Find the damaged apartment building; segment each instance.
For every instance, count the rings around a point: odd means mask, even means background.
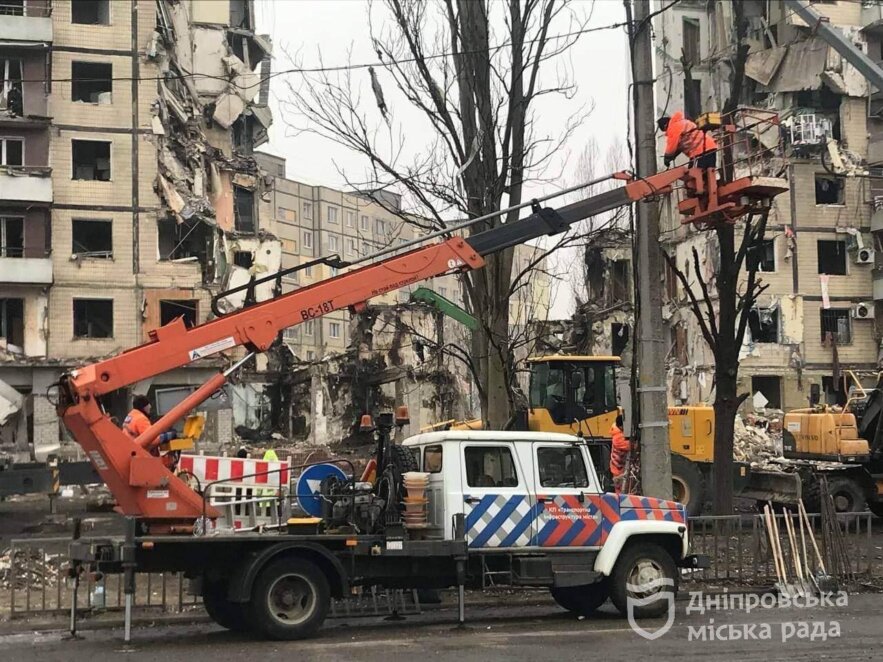
[[[211,297],[254,276],[279,269],[282,245],[276,238],[265,178],[251,152],[265,141],[271,119],[267,104],[270,40],[255,33],[253,0],[2,0],[0,7],[0,223],[0,443],[21,453],[51,449],[62,440],[58,419],[45,393],[62,371],[147,341],[150,331],[179,317],[189,326],[211,317]],[[107,398],[105,405],[115,417],[125,416],[133,393],[148,393],[161,412],[215,371],[212,362],[204,360]],[[221,397],[208,422],[221,439],[232,434],[231,406]],[[242,296],[220,300],[221,311],[243,304]],[[258,288],[256,299],[273,295],[272,289]]]
[[[883,186],[866,176],[883,163],[881,105],[870,93],[869,81],[782,1],[747,0],[741,5],[748,20],[747,106],[777,112],[782,125],[778,135],[771,131],[763,147],[782,146],[781,155],[761,165],[789,182],[790,191],[775,199],[763,243],[750,258],[758,262],[759,278],[766,287],[748,320],[749,328],[740,354],[739,391],[751,394],[745,407],[798,408],[814,401],[844,404],[847,394],[841,371],[852,370],[864,382],[873,384],[879,367],[883,310],[883,288],[876,286],[883,263],[878,229],[883,230],[879,208]],[[657,115],[683,110],[689,118],[720,109],[728,96],[732,55],[733,3],[684,0],[654,19]],[[665,315],[670,331],[669,363],[670,401],[680,403],[712,402],[714,398],[713,360],[674,273],[667,269]],[[662,228],[664,247],[699,291],[690,251],[699,250],[701,274],[713,291],[719,251],[714,234],[681,225],[672,200],[664,205]],[[878,2],[824,1],[811,6],[875,61],[883,61],[883,10]]]

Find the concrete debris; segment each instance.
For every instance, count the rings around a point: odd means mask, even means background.
[[[782,457],[781,416],[770,411],[770,418],[754,415],[749,416],[747,424],[740,415],[735,418],[733,456],[736,461],[747,462],[754,468],[779,470],[781,466],[775,462]]]
[[[7,589],[21,590],[26,588],[37,589],[55,587],[62,579],[61,569],[67,562],[67,553],[61,552],[51,554],[32,549],[15,549],[9,548],[0,557],[0,587]]]

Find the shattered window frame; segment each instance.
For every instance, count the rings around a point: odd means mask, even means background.
[[[22,297],[0,297],[0,338],[5,338],[7,343],[19,347],[24,347],[25,317],[25,299]],[[16,306],[18,310],[11,310],[13,306],[9,302],[17,302]],[[19,319],[12,317],[17,311],[20,315]],[[17,320],[20,326],[12,324]]]
[[[777,409],[781,409],[783,380],[780,375],[751,375],[751,388],[752,396],[759,391],[768,401],[766,408]]]
[[[0,135],[0,165],[11,167],[21,167],[25,166],[26,138],[22,136]],[[20,143],[19,152],[19,163],[9,163],[9,143]]]
[[[843,276],[848,275],[847,245],[845,241],[841,240],[827,240],[819,239],[817,242],[817,268],[819,274]],[[839,263],[836,268],[832,268],[831,265],[835,259],[839,261],[842,257],[842,269]],[[822,264],[824,259],[826,264]]]
[[[111,0],[71,0],[71,23],[77,25],[106,26],[112,25],[112,21]],[[75,20],[76,11],[73,7],[84,7],[90,4],[97,8],[96,14],[98,18],[97,22]],[[102,23],[102,13],[105,20]]]
[[[682,23],[683,58],[687,63],[695,65],[700,63],[701,59],[701,28],[699,18],[690,16],[682,16]],[[691,36],[695,36],[695,40],[688,40],[688,32]]]
[[[73,218],[71,221],[71,246],[72,254],[81,258],[92,259],[113,259],[113,221],[110,219],[103,219]],[[84,229],[87,224],[106,224],[107,230],[109,250],[84,250],[89,247],[83,244],[81,235],[79,247],[77,236],[77,228]]]
[[[199,323],[199,299],[170,298],[158,299],[159,317],[160,326],[164,326],[178,317],[182,317],[187,328],[191,328]],[[162,308],[166,307],[165,314]]]
[[[816,206],[845,206],[845,178],[839,177],[825,173],[814,173],[814,201]],[[825,182],[832,184],[836,187],[836,201],[819,201],[820,193],[827,193],[819,185]]]
[[[846,345],[852,343],[852,321],[849,308],[820,308],[820,342],[825,343],[827,340],[827,334],[832,333],[837,345]],[[839,323],[842,319],[846,323],[842,325]]]
[[[258,216],[256,208],[256,198],[255,191],[249,188],[238,186],[234,184],[233,187],[234,209],[234,227],[237,232],[250,233],[256,232],[257,228]]]
[[[22,258],[24,255],[25,243],[25,218],[23,215],[11,214],[3,214],[0,218],[0,258]],[[14,246],[9,244],[10,240],[10,234],[17,235],[20,239],[20,245]],[[10,221],[16,222],[18,232],[10,230],[10,226],[13,225]]]
[[[113,140],[107,140],[79,139],[71,138],[71,153],[72,181],[88,181],[113,182]],[[107,170],[98,168],[98,160],[104,157],[96,157],[94,166],[93,177],[89,178],[77,176],[77,169],[75,153],[78,145],[82,146],[88,143],[94,145],[102,144],[107,146],[107,157],[108,165]],[[100,178],[98,174],[106,171],[107,175],[107,179]],[[84,167],[81,160],[80,167]]]
[[[758,272],[767,273],[774,273],[777,269],[777,265],[775,245],[775,238],[771,239],[764,239],[758,249]],[[771,264],[771,268],[766,267]]]
[[[781,321],[780,310],[778,306],[771,308],[763,308],[756,306],[749,311],[749,328],[751,340],[756,343],[763,344],[777,344],[781,342]],[[770,317],[768,321],[763,320],[766,317]]]
[[[96,339],[114,339],[114,299],[97,297],[86,298],[82,297],[73,297],[72,302],[73,340]],[[109,306],[104,312],[109,312],[109,324],[100,323],[96,320],[90,320],[85,318],[97,314],[96,308]],[[105,327],[104,334],[93,334],[94,329],[93,325],[97,327]],[[78,323],[78,316],[82,318]],[[93,308],[91,312],[86,309]]]
[[[84,103],[94,105],[111,105],[113,102],[113,63],[111,62],[80,60],[75,60],[71,62],[71,101],[77,103]],[[104,82],[108,83],[108,89],[97,92],[97,94],[105,93],[109,94],[109,101],[103,104],[97,97],[94,101],[90,99],[80,98],[85,90],[81,89],[83,85],[90,86],[95,86]],[[78,77],[77,69],[82,67],[90,68],[105,67],[108,69],[106,77],[98,77],[97,73],[92,77]]]

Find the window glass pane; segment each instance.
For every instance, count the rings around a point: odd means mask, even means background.
[[[545,447],[537,449],[537,463],[541,487],[574,488],[583,488],[588,486],[588,478],[586,468],[581,454],[578,448],[564,447]]]
[[[424,449],[423,464],[423,471],[430,473],[439,473],[442,469],[442,461],[443,453],[441,445],[435,445],[433,446],[428,446]]]
[[[465,448],[465,457],[468,487],[516,487],[519,482],[511,451],[508,447],[486,447],[473,446]]]

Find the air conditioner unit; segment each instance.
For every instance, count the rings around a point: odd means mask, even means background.
[[[873,264],[875,260],[874,253],[874,249],[866,247],[862,247],[857,250],[855,256],[855,262],[858,264]]]
[[[870,320],[874,319],[874,303],[870,302],[864,302],[855,305],[850,312],[853,319],[860,320]]]

